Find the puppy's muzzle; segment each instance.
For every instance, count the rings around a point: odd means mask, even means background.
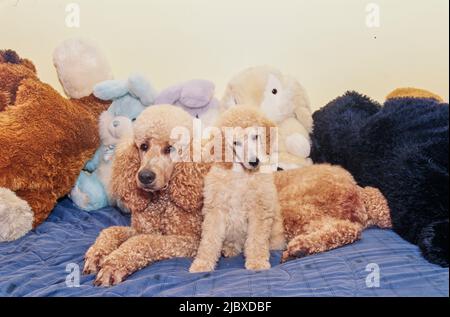
[[[252,159],[247,163],[250,163],[248,164],[254,168],[257,168],[259,166],[260,162],[259,157],[258,159],[257,157]]]

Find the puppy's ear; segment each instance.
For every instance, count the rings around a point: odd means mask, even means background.
[[[187,212],[193,212],[200,211],[203,205],[203,191],[204,177],[208,172],[210,167],[208,164],[188,163],[177,163],[175,166],[169,185],[169,192],[171,197],[171,201],[178,207]]]
[[[112,165],[112,174],[109,192],[113,199],[120,200],[122,204],[132,212],[139,212],[144,210],[148,206],[150,199],[150,195],[137,186],[136,175],[140,167],[140,159],[138,150],[134,142],[133,138],[126,138],[119,143]]]
[[[278,129],[275,123],[263,116],[262,115],[259,119],[259,126],[265,128],[266,146],[266,153],[267,155],[271,155],[274,150],[275,152],[277,148],[278,136]]]

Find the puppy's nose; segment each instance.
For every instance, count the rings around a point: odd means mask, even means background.
[[[147,170],[142,170],[144,171],[139,172],[138,176],[139,180],[142,184],[147,185],[152,184],[156,177],[156,175],[154,172]]]
[[[252,159],[249,163],[251,166],[255,168],[259,166],[260,161],[259,158],[256,158]]]

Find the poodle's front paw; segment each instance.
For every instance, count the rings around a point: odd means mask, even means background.
[[[85,263],[83,271],[83,274],[93,274],[97,273],[101,266],[103,261],[107,254],[101,251],[103,250],[98,250],[95,246],[91,246],[87,252],[85,256]]]
[[[109,262],[109,263],[105,261],[97,275],[93,285],[97,286],[108,287],[116,285],[120,283],[129,275],[128,271],[124,268],[118,266],[113,263]]]
[[[245,264],[246,269],[248,270],[259,271],[266,270],[271,268],[270,262],[266,260],[247,260]]]
[[[214,262],[210,262],[203,260],[199,259],[195,259],[192,264],[189,270],[190,274],[191,273],[210,272],[214,270],[215,264]]]

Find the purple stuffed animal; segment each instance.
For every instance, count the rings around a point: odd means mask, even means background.
[[[193,116],[201,120],[204,127],[212,126],[219,115],[219,101],[214,97],[215,85],[210,81],[198,79],[194,79],[186,82],[169,87],[162,91],[156,98],[155,105],[162,104],[169,104],[179,106],[189,113]]]

